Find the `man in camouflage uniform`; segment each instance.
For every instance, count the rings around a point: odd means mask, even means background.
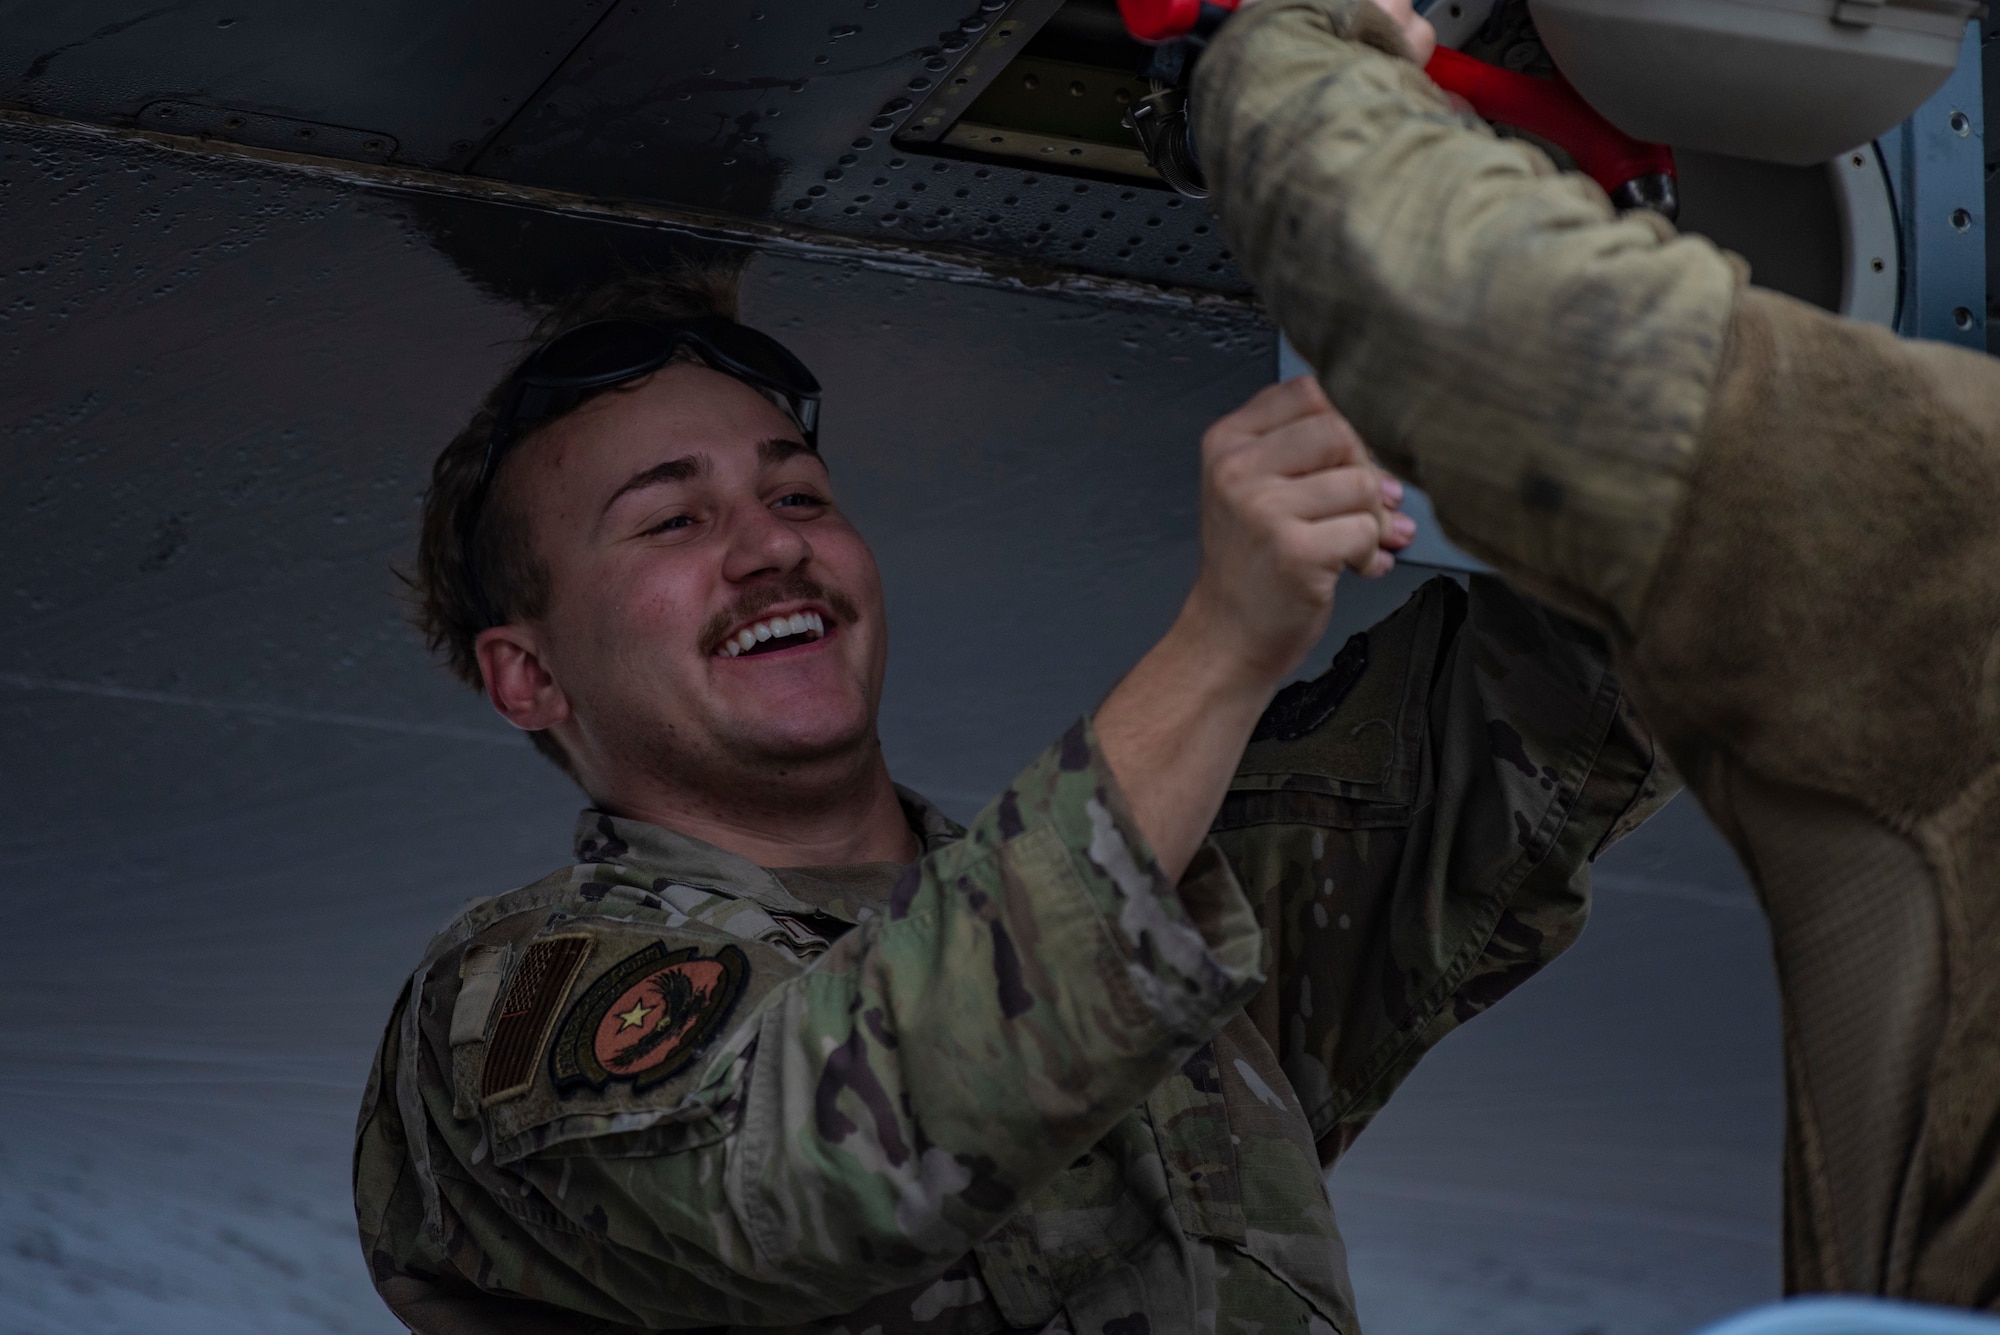
[[[1262,0],[1224,25],[1197,70],[1193,109],[1203,163],[1225,231],[1284,329],[1382,460],[1429,490],[1444,529],[1515,582],[1604,630],[1632,694],[1757,884],[1771,923],[1787,1036],[1786,1277],[1790,1290],[1841,1289],[2000,1309],[2000,362],[1966,349],[1903,339],[1750,285],[1740,262],[1644,211],[1618,216],[1597,186],[1454,110],[1419,70],[1433,37],[1402,0]]]
[[[808,431],[748,385],[697,361],[671,364],[547,421],[508,454],[483,499],[477,480],[505,385],[437,464],[419,576],[429,627],[460,673],[571,770],[593,801],[578,823],[575,866],[471,907],[434,939],[393,1011],[360,1115],[355,1194],[366,1259],[384,1300],[422,1335],[769,1327],[828,1332],[1355,1332],[1357,1320],[1323,1174],[1427,1049],[1568,946],[1587,914],[1589,861],[1672,791],[1592,634],[1487,580],[1430,582],[1399,612],[1349,642],[1322,676],[1271,695],[1323,630],[1340,570],[1381,571],[1411,531],[1357,440],[1308,380],[1267,389],[1204,438],[1203,569],[1176,624],[1095,712],[1065,733],[964,830],[888,779],[873,732],[885,640],[873,560],[837,508]],[[612,295],[552,323],[615,312],[663,320],[731,309],[686,287]]]

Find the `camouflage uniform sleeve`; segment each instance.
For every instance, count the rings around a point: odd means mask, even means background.
[[[1390,468],[1428,489],[1441,525],[1460,545],[1589,621],[1630,633],[1647,596],[1693,463],[1740,277],[1712,242],[1681,234],[1646,209],[1619,215],[1594,181],[1557,169],[1542,151],[1456,112],[1414,62],[1373,47],[1401,50],[1400,39],[1369,0],[1265,0],[1225,24],[1197,67],[1193,105],[1202,161],[1223,231],[1281,327],[1320,376],[1328,394]]]
[[[1085,724],[1078,724],[973,821],[967,836],[910,868],[886,906],[801,970],[776,968],[688,1073],[607,1106],[541,1088],[557,1060],[538,1061],[526,1105],[548,1109],[528,1132],[489,1111],[475,1123],[454,1110],[450,1061],[433,1024],[400,1055],[428,1073],[404,1086],[402,1117],[363,1132],[363,1235],[382,1239],[421,1210],[426,1178],[436,1186],[430,1241],[402,1247],[421,1256],[387,1266],[641,1328],[790,1323],[851,1311],[873,1296],[935,1278],[1129,1112],[1221,1027],[1260,981],[1261,931],[1221,860],[1207,857],[1178,887],[1163,880]],[[629,916],[614,925],[573,917],[559,930],[619,939],[591,959],[619,957],[636,934]],[[577,974],[572,996],[595,997],[591,965]],[[427,1172],[395,1166],[428,1156]],[[752,975],[767,957],[748,951]]]
[[[1496,579],[1475,577],[1468,593],[1446,578],[1431,581],[1400,611],[1350,641],[1323,677],[1286,689],[1260,724],[1217,823],[1216,838],[1270,931],[1277,969],[1247,1010],[1286,1070],[1328,1163],[1346,1148],[1430,1048],[1519,985],[1574,942],[1588,914],[1590,861],[1666,802],[1679,786],[1642,722],[1627,704],[1596,634],[1523,598]]]

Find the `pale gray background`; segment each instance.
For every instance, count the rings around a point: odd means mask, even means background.
[[[448,227],[413,201],[12,129],[0,136],[0,749],[0,1335],[392,1332],[365,1281],[348,1206],[347,1151],[363,1071],[400,978],[455,906],[563,863],[575,795],[527,746],[434,668],[399,617],[390,565],[408,552],[426,467],[530,322],[506,291],[533,286],[589,250],[569,232],[469,277],[434,238],[507,231],[521,221],[459,208]],[[1761,921],[1731,860],[1683,801],[1604,865],[1598,917],[1571,956],[1436,1052],[1332,1180],[1372,1335],[1664,1335],[1777,1293],[1779,1102],[1775,1009]],[[1103,691],[1169,620],[1192,569],[1195,443],[1202,427],[1271,378],[1270,334],[768,257],[752,268],[746,314],[787,337],[828,385],[826,453],[885,570],[896,640],[883,729],[896,774],[966,814]],[[1411,571],[1344,591],[1338,635],[1390,609],[1422,576]],[[666,241],[626,234],[606,247],[664,256]]]

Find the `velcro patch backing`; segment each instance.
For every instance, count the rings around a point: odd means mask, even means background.
[[[535,1062],[554,1024],[557,1011],[590,950],[594,939],[583,933],[542,938],[528,947],[515,969],[488,1040],[481,1082],[482,1107],[523,1094],[530,1086]]]
[[[460,988],[453,1010],[448,1036],[449,1046],[456,1047],[483,1041],[512,950],[506,945],[474,945],[467,950],[459,970]]]

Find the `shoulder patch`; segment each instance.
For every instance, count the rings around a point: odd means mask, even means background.
[[[748,983],[748,962],[742,949],[726,944],[710,957],[691,947],[673,952],[657,941],[622,960],[600,977],[571,1005],[556,1034],[550,1057],[550,1073],[557,1092],[566,1096],[582,1088],[601,1090],[612,1080],[630,1080],[635,1091],[642,1091],[673,1077],[693,1061],[730,1015]]]
[[[584,933],[545,937],[528,946],[515,969],[488,1040],[480,1086],[482,1106],[523,1094],[529,1087],[536,1058],[546,1039],[558,1008],[590,950],[594,939]]]

